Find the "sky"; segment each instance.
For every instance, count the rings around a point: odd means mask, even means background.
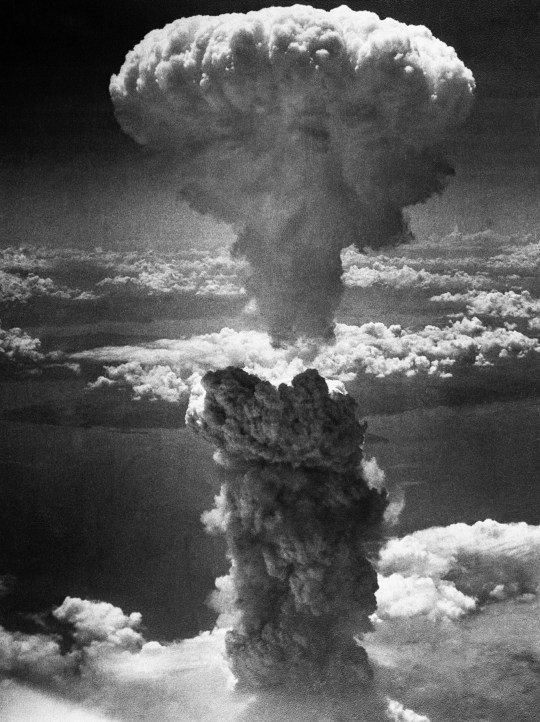
[[[316,105],[303,111],[295,131],[309,140],[287,144],[280,133],[282,118],[266,106],[264,127],[238,164],[222,137],[241,143],[240,129],[223,113],[215,136],[212,115],[189,132],[168,125],[168,98],[130,105],[128,70],[119,73],[126,54],[146,33],[181,16],[259,10],[254,2],[9,2],[3,76],[0,269],[0,455],[2,548],[0,552],[0,716],[11,722],[42,720],[243,720],[356,720],[410,722],[535,720],[538,707],[538,613],[540,498],[537,490],[540,369],[539,205],[540,115],[539,14],[535,2],[465,3],[381,0],[350,5],[428,28],[456,51],[464,67],[450,57],[447,75],[433,65],[445,111],[417,111],[415,90],[396,81],[392,107],[404,108],[396,137],[383,105],[365,112],[359,132],[321,123]],[[309,580],[331,556],[347,555],[325,525],[323,550],[313,551],[292,521],[281,530],[279,555],[295,568],[294,604],[304,604],[295,624],[311,625],[310,609],[318,609],[334,630],[359,628],[374,676],[322,694],[301,688],[261,690],[234,685],[233,672],[251,678],[263,656],[247,633],[262,604],[242,607],[233,590],[253,583],[231,521],[238,506],[242,524],[256,524],[269,492],[281,499],[290,483],[307,509],[313,484],[321,504],[334,503],[317,484],[328,469],[347,497],[351,473],[373,502],[377,533],[364,531],[367,558],[380,587],[355,619],[345,580],[362,574],[363,556],[320,589]],[[294,393],[274,389],[315,368],[331,390],[307,384],[306,440],[272,411],[296,405]],[[248,422],[235,405],[254,381],[224,375],[220,393],[200,379],[231,364],[257,377],[255,401],[244,401]],[[353,440],[354,474],[339,455],[350,432],[349,400],[368,427]],[[253,644],[250,670],[225,636],[241,608],[243,643]],[[314,161],[329,134],[345,178],[337,191],[335,165]],[[420,149],[447,121],[450,130],[430,166]],[[204,400],[213,393],[231,420],[223,437]],[[403,154],[400,142],[417,150],[406,181],[392,184]],[[320,648],[316,627],[301,627],[315,649],[341,649],[339,633]],[[345,436],[325,437],[325,412],[344,421]],[[470,87],[466,67],[475,75],[474,102],[466,118],[458,117]],[[211,138],[203,164],[189,154],[194,133],[202,144]],[[309,454],[313,437],[332,450],[332,462]],[[262,171],[245,177],[246,158],[256,157]],[[359,533],[342,508],[342,535]],[[220,64],[214,61],[215,102],[219,108]],[[292,500],[278,513],[295,519]],[[408,243],[385,246],[386,233]],[[435,192],[442,173],[449,183],[440,195]],[[380,72],[376,62],[369,81],[376,88]],[[159,106],[161,126],[147,120]],[[361,156],[360,173],[345,163]],[[233,434],[240,423],[251,443]],[[260,464],[271,466],[258,487]],[[118,75],[112,101],[109,90],[111,75]],[[249,418],[266,419],[253,432]],[[290,236],[298,253],[283,250]],[[294,543],[313,552],[292,554]],[[239,570],[228,576],[231,557]]]

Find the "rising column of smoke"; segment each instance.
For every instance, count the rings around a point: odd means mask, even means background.
[[[370,673],[365,652],[353,637],[370,628],[369,617],[376,609],[377,576],[366,555],[366,542],[373,538],[386,504],[386,494],[369,487],[359,470],[365,425],[358,422],[355,400],[345,394],[329,393],[325,380],[312,368],[296,376],[290,385],[275,386],[234,367],[205,374],[202,382],[206,392],[203,401],[187,415],[192,427],[217,446],[228,476],[214,510],[206,515],[207,526],[225,534],[231,563],[230,577],[220,580],[217,605],[235,611],[234,626],[225,639],[233,673],[247,686],[302,685],[345,687],[368,681]]]
[[[330,334],[334,313],[342,293],[340,249],[351,244],[376,248],[405,240],[410,236],[402,209],[441,191],[452,170],[439,149],[440,141],[468,114],[472,96],[474,78],[452,50],[421,26],[409,26],[366,12],[354,12],[345,6],[327,12],[300,5],[288,8],[273,7],[250,13],[181,19],[150,33],[129,53],[118,75],[112,77],[110,90],[120,124],[137,142],[163,153],[178,170],[174,180],[178,194],[198,210],[233,224],[239,234],[234,250],[248,259],[253,269],[251,289],[274,337],[285,338],[300,334],[316,336]]]

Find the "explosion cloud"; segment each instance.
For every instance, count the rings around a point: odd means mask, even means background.
[[[150,33],[129,53],[118,75],[112,77],[110,89],[120,126],[139,143],[163,154],[177,171],[173,173],[178,194],[198,210],[232,224],[239,234],[233,251],[246,257],[252,268],[251,289],[274,337],[328,335],[342,291],[340,249],[352,244],[376,248],[406,240],[410,235],[402,210],[441,191],[452,169],[441,154],[440,141],[467,115],[472,96],[473,76],[452,50],[422,26],[409,26],[366,12],[354,12],[345,6],[327,12],[298,4],[289,8],[274,7],[248,13],[181,19]]]
[[[365,425],[358,422],[355,402],[349,395],[329,392],[325,380],[313,368],[296,376],[290,385],[275,386],[233,366],[204,375],[202,382],[206,393],[198,407],[191,410],[189,420],[194,429],[216,445],[228,479],[216,501],[216,508],[204,516],[207,527],[225,534],[232,564],[229,577],[218,580],[217,608],[233,613],[234,624],[225,641],[233,673],[248,687],[295,686],[354,686],[369,679],[370,673],[365,652],[353,636],[370,628],[369,615],[375,611],[376,574],[366,555],[366,545],[374,536],[386,503],[386,494],[369,487],[359,470]]]

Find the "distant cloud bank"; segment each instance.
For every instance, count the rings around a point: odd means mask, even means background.
[[[0,304],[11,302],[25,303],[45,298],[67,301],[98,301],[106,299],[138,298],[180,295],[211,296],[245,296],[246,264],[240,260],[233,260],[224,249],[214,253],[194,251],[175,254],[155,254],[151,251],[130,252],[104,251],[98,248],[90,251],[72,248],[27,247],[18,249],[9,247],[0,250]]]
[[[510,359],[520,359],[540,353],[540,342],[508,326],[489,329],[477,317],[455,321],[444,327],[429,325],[416,332],[409,331],[398,325],[388,326],[381,323],[368,323],[361,326],[336,324],[335,342],[316,349],[308,342],[300,341],[288,347],[275,348],[267,334],[255,331],[235,331],[226,327],[219,332],[177,340],[164,339],[136,346],[119,346],[98,348],[73,354],[71,358],[77,362],[96,361],[106,365],[106,375],[98,378],[90,388],[110,389],[131,387],[136,398],[151,397],[175,402],[188,396],[203,373],[210,369],[236,365],[275,383],[288,382],[293,376],[310,367],[315,368],[327,378],[343,382],[353,381],[359,374],[370,374],[376,377],[425,375],[444,378],[452,375],[453,369],[461,365],[482,367],[506,363]]]

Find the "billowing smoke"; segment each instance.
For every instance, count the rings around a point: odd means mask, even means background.
[[[239,234],[233,251],[246,257],[252,266],[251,288],[275,338],[300,334],[316,336],[329,334],[342,289],[340,250],[351,244],[376,248],[406,240],[410,235],[402,210],[441,191],[452,169],[441,154],[440,142],[467,115],[471,101],[474,78],[452,50],[422,26],[409,26],[365,12],[354,12],[345,6],[327,12],[300,5],[288,8],[273,7],[250,13],[181,19],[150,33],[129,53],[118,75],[112,77],[110,88],[120,126],[138,142],[161,153],[172,164],[178,194],[198,210],[233,224]]]
[[[360,470],[365,426],[358,421],[356,404],[350,395],[329,392],[325,381],[313,368],[296,376],[290,385],[275,386],[234,367],[205,374],[202,383],[206,392],[198,407],[190,409],[189,424],[217,446],[226,479],[214,509],[204,516],[208,528],[225,534],[231,563],[230,576],[219,580],[216,607],[231,614],[233,628],[227,635],[226,646],[233,673],[248,687],[294,686],[353,687],[369,679],[370,673],[365,652],[354,637],[370,628],[369,617],[376,609],[377,576],[366,555],[366,547],[373,541],[386,504],[386,493],[369,487]]]

